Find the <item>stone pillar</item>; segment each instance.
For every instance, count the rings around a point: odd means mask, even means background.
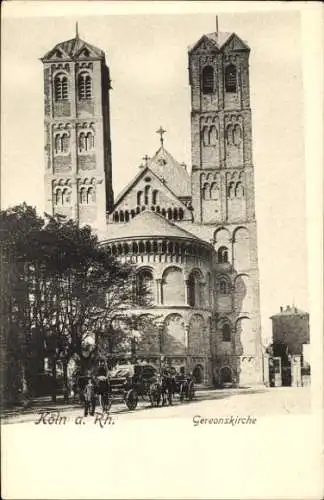
[[[270,386],[269,367],[269,356],[268,354],[264,354],[263,357],[263,380],[266,387],[268,387]]]
[[[291,358],[291,386],[296,387],[300,387],[302,386],[301,367],[301,356],[299,355],[293,355]]]
[[[156,279],[156,301],[157,305],[161,305],[162,303],[163,298],[162,295],[162,279],[160,278],[158,279]]]
[[[185,294],[185,305],[189,305],[189,301],[188,303],[189,297],[189,281],[190,280],[186,279],[184,281],[185,290],[184,288]]]

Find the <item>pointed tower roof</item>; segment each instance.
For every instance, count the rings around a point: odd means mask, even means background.
[[[52,49],[45,54],[41,59],[43,61],[54,58],[57,53],[57,58],[62,59],[74,59],[78,57],[85,49],[87,56],[86,54],[86,58],[105,59],[105,54],[102,50],[91,44],[83,40],[77,35],[73,38],[59,43]]]
[[[162,145],[148,162],[148,166],[162,181],[177,197],[187,197],[191,196],[191,184],[189,175],[184,164],[179,164],[169,152]]]
[[[235,50],[250,50],[248,45],[246,41],[242,40],[236,33],[232,32],[214,32],[208,33],[203,35],[197,42],[189,46],[188,51],[191,52],[201,44],[205,40],[209,41],[216,48],[214,49],[220,50],[224,48],[230,40],[235,39],[237,43],[236,42]]]
[[[106,241],[110,240],[134,238],[174,237],[189,239],[202,242],[199,238],[166,219],[161,215],[149,210],[146,210],[141,212],[128,222],[123,224],[117,224],[109,225],[108,228],[109,237]]]

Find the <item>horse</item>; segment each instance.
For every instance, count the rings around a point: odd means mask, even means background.
[[[175,383],[174,378],[167,373],[157,374],[156,380],[151,383],[149,390],[150,399],[152,406],[158,406],[162,400],[162,406],[165,406],[167,403],[172,406],[172,398],[175,391]]]

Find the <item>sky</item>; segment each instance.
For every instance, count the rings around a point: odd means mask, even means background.
[[[79,37],[104,50],[112,79],[111,104],[111,129],[113,172],[113,185],[115,197],[136,174],[145,154],[152,156],[159,147],[159,138],[155,131],[162,125],[166,130],[165,146],[178,162],[185,162],[190,172],[190,95],[187,47],[195,42],[205,33],[215,31],[215,13],[164,15],[145,14],[80,16],[76,8],[71,16],[53,17],[9,17],[2,21],[2,208],[25,201],[37,207],[41,213],[44,208],[44,184],[43,76],[40,58],[57,43],[75,37],[75,21],[79,21]],[[301,26],[299,13],[294,11],[249,12],[219,13],[219,30],[235,32],[250,45],[250,79],[255,177],[262,332],[266,343],[271,336],[271,323],[269,317],[279,311],[281,305],[293,304],[308,311],[306,221],[306,198],[305,181],[303,85],[301,50]]]

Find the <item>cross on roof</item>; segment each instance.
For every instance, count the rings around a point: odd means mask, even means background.
[[[160,140],[162,148],[163,146],[163,135],[166,131],[166,129],[165,131],[161,125],[160,128],[155,132],[158,133],[160,136]]]
[[[145,166],[149,165],[148,164],[148,161],[150,158],[147,154],[142,158],[145,162]]]

